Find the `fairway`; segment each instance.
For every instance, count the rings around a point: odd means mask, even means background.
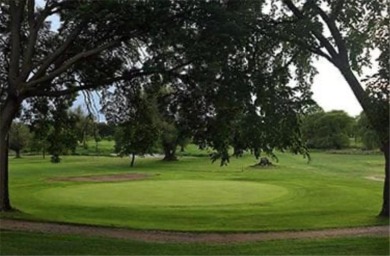
[[[135,205],[158,206],[211,206],[241,204],[252,204],[269,202],[288,193],[287,190],[279,186],[253,182],[227,181],[207,181],[185,180],[178,180],[174,181],[138,181],[115,183],[74,185],[43,190],[34,194],[35,198],[39,200],[48,201],[55,200],[65,205],[84,206],[94,206],[101,207],[105,206],[118,207],[123,207]]]
[[[36,157],[25,157],[21,159],[10,159],[11,200],[19,212],[3,215],[7,217],[132,228],[150,230],[203,231],[216,231],[220,232],[247,231],[299,230],[378,225],[387,224],[385,220],[376,217],[381,204],[382,182],[366,178],[370,176],[381,176],[383,163],[381,156],[343,155],[320,153],[313,153],[311,163],[300,156],[288,154],[279,154],[279,162],[268,168],[258,168],[250,167],[257,161],[250,155],[232,160],[228,166],[221,167],[217,164],[212,164],[208,157],[183,157],[177,162],[164,162],[157,158],[139,158],[135,167],[130,169],[127,158],[67,156],[60,164],[52,164],[47,160]],[[144,177],[138,180],[114,180],[107,177],[127,177]],[[90,179],[104,177],[107,181]]]

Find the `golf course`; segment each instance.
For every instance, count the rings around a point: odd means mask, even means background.
[[[120,0],[79,1],[71,0],[3,0],[0,5],[0,255],[390,255],[390,131],[389,1],[337,0],[255,0],[245,1],[223,0]]]
[[[214,233],[228,234],[233,233],[289,231],[295,232],[388,225],[388,220],[376,217],[381,204],[383,160],[380,155],[359,155],[312,153],[310,162],[301,156],[285,153],[278,153],[279,161],[268,167],[255,166],[257,160],[249,154],[232,160],[227,166],[220,167],[217,163],[212,164],[208,157],[182,156],[179,161],[163,162],[158,156],[138,158],[136,167],[130,168],[128,158],[97,156],[64,156],[62,163],[55,165],[38,156],[28,156],[21,159],[10,158],[10,195],[17,212],[2,213],[2,218],[69,224],[75,224],[145,231],[193,232],[197,234]],[[218,253],[229,254],[256,253],[279,254],[294,253],[303,254],[320,251],[305,248],[340,244],[333,249],[335,254],[350,252],[354,254],[388,254],[388,237],[370,235],[368,248],[362,249],[358,246],[362,237],[344,236],[335,238],[321,238],[256,242],[251,241],[229,245],[231,249],[211,243],[199,243],[199,247],[187,243],[160,243],[153,241],[121,240],[110,239],[120,244],[112,249],[111,254],[213,254]],[[77,240],[76,236],[61,234],[54,235],[16,231],[3,231],[1,237],[3,254],[22,254],[31,251],[62,254],[59,248],[70,240]],[[63,253],[83,253],[83,246],[90,244],[94,249],[88,253],[108,253],[98,237],[84,237],[81,245]],[[52,241],[50,246],[31,248],[32,241],[41,237]],[[138,248],[131,251],[126,251],[127,246]],[[29,243],[28,249],[23,247],[21,243]],[[153,245],[152,250],[141,244]],[[269,250],[279,243],[277,250]]]

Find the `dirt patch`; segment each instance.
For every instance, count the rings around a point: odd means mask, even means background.
[[[384,181],[384,177],[378,176],[367,176],[364,178],[375,181],[379,181],[383,182]]]
[[[48,179],[51,181],[63,181],[90,182],[110,182],[123,181],[142,180],[147,178],[151,176],[151,175],[139,173],[130,173],[128,174],[124,174],[102,175],[93,175],[85,176],[63,177],[58,177]]]
[[[347,228],[318,230],[302,231],[259,232],[243,233],[207,233],[158,231],[151,231],[133,230],[121,228],[114,228],[94,226],[69,224],[64,224],[41,222],[37,222],[6,219],[0,219],[0,229],[18,231],[28,231],[48,233],[61,234],[79,235],[104,237],[144,241],[155,242],[192,243],[226,244],[231,243],[292,239],[321,238],[347,236],[389,236],[389,226],[375,226],[369,227]]]

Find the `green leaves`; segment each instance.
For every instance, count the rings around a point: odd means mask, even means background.
[[[352,128],[353,128],[354,120],[343,111],[333,111],[329,112],[318,112],[305,116],[303,120],[302,126],[302,130],[304,142],[309,148],[328,149],[341,149],[349,146],[349,138],[353,137],[353,133]]]

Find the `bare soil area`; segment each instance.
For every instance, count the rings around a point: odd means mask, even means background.
[[[320,238],[349,236],[389,236],[389,226],[374,226],[368,227],[346,228],[317,230],[301,231],[256,232],[217,233],[185,232],[161,231],[134,230],[128,229],[85,225],[67,224],[27,221],[7,219],[0,219],[0,229],[5,230],[38,232],[54,234],[63,234],[89,236],[136,240],[142,241],[168,243],[166,242],[179,243],[199,243],[222,244],[261,241],[291,239]]]
[[[87,182],[108,182],[123,181],[140,180],[145,179],[151,176],[151,175],[144,174],[140,173],[131,173],[127,174],[123,174],[105,175],[93,175],[85,176],[65,177],[58,177],[48,179],[51,181],[66,181]]]

